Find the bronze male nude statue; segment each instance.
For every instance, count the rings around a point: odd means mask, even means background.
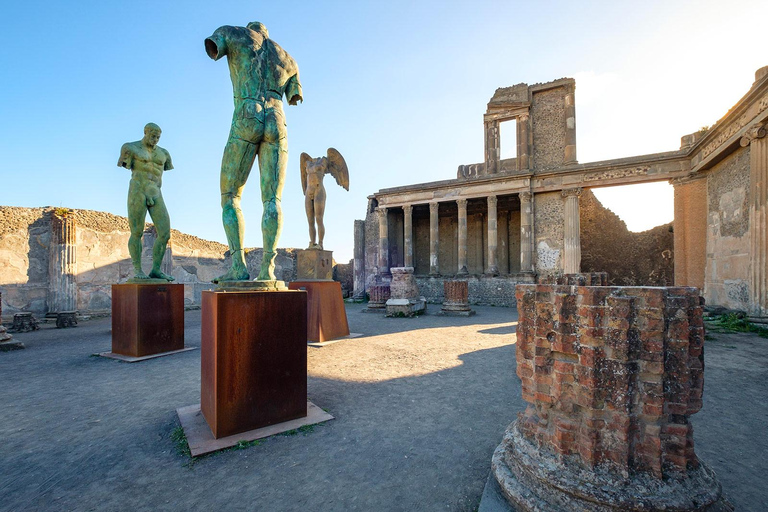
[[[152,122],[145,126],[142,140],[124,144],[121,149],[120,157],[117,165],[132,170],[128,196],[128,217],[131,233],[128,244],[134,270],[134,279],[139,280],[155,278],[173,282],[174,277],[164,274],[161,270],[161,265],[170,236],[170,219],[161,193],[162,177],[164,171],[173,169],[171,158],[167,150],[157,146],[161,133],[160,127]],[[152,268],[148,276],[143,272],[141,264],[142,245],[141,240],[148,212],[157,231],[157,237],[153,246]]]
[[[298,68],[293,58],[269,37],[266,27],[258,22],[251,22],[247,27],[221,26],[205,42],[205,48],[209,57],[215,60],[227,56],[234,97],[234,111],[230,134],[222,158],[220,185],[223,223],[232,259],[231,269],[213,282],[249,280],[250,276],[246,268],[243,248],[244,224],[240,203],[243,188],[257,156],[259,167],[263,208],[262,229],[264,254],[257,281],[275,281],[274,266],[277,243],[282,226],[281,199],[287,164],[287,134],[282,98],[286,97],[291,106],[303,100]]]

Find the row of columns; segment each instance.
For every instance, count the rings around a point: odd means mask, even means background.
[[[580,264],[580,255],[579,196],[582,189],[572,189],[562,192],[565,199],[565,227],[563,269],[565,273],[578,273]],[[521,209],[520,232],[520,244],[521,272],[534,272],[533,257],[533,194],[527,191],[519,193]],[[498,275],[497,251],[498,245],[498,229],[497,196],[492,195],[487,198],[488,218],[487,228],[488,232],[487,274]],[[456,200],[458,208],[458,264],[457,275],[467,274],[467,199],[460,198]],[[430,214],[430,237],[429,241],[430,253],[430,275],[439,275],[438,253],[439,243],[438,233],[438,218],[439,202],[430,202],[429,206]],[[379,271],[386,274],[389,264],[389,245],[387,207],[378,207],[379,221]],[[412,205],[404,205],[404,266],[410,267],[414,266],[413,248]]]

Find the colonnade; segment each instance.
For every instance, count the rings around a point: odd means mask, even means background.
[[[561,191],[564,198],[564,233],[562,263],[564,273],[579,273],[581,256],[580,243],[579,206],[580,187]],[[530,191],[518,192],[520,204],[520,273],[534,273],[534,197]],[[484,268],[484,274],[494,276],[499,274],[498,259],[498,195],[488,195],[487,199],[487,256]],[[459,275],[468,275],[467,246],[467,198],[459,198],[454,200],[458,210],[458,263],[455,273]],[[435,276],[440,274],[438,255],[439,245],[439,201],[428,202],[430,215],[429,222],[429,274]],[[381,206],[377,208],[379,224],[379,272],[386,274],[389,270],[389,229],[387,211],[398,206]],[[413,204],[402,205],[403,217],[403,257],[404,265],[408,267],[414,266]]]

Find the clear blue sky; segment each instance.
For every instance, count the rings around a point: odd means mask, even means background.
[[[202,43],[218,26],[260,21],[299,64],[305,103],[286,108],[290,157],[284,199],[285,225],[280,247],[306,247],[308,239],[298,167],[301,151],[317,157],[332,145],[344,155],[350,168],[351,190],[346,193],[327,176],[326,245],[340,262],[352,257],[353,219],[365,217],[366,197],[380,188],[453,178],[458,165],[483,160],[482,114],[496,87],[576,77],[578,157],[583,162],[677,149],[680,136],[715,122],[749,89],[756,69],[768,63],[764,40],[768,1],[529,2],[367,1],[329,2],[208,2],[116,1],[72,2],[46,1],[10,2],[4,6],[0,26],[6,43],[0,57],[0,204],[18,206],[65,206],[124,214],[129,172],[115,166],[122,143],[141,139],[143,124],[153,121],[164,129],[160,144],[171,152],[175,169],[164,176],[163,191],[175,229],[223,243],[219,201],[219,166],[232,115],[232,94],[226,62],[209,60]],[[261,246],[258,177],[255,173],[245,189],[246,246]],[[670,197],[653,194],[642,209],[671,211]]]

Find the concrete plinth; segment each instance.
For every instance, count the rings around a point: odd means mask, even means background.
[[[283,291],[228,292],[206,291],[202,293],[201,400],[201,411],[215,439],[307,416],[307,291]]]
[[[307,294],[307,341],[320,343],[344,337],[350,335],[346,313],[341,291],[341,283],[333,281],[296,281],[289,283],[289,290],[305,290]]]
[[[184,349],[184,284],[166,284],[121,284],[112,286],[112,353],[136,358]]]

